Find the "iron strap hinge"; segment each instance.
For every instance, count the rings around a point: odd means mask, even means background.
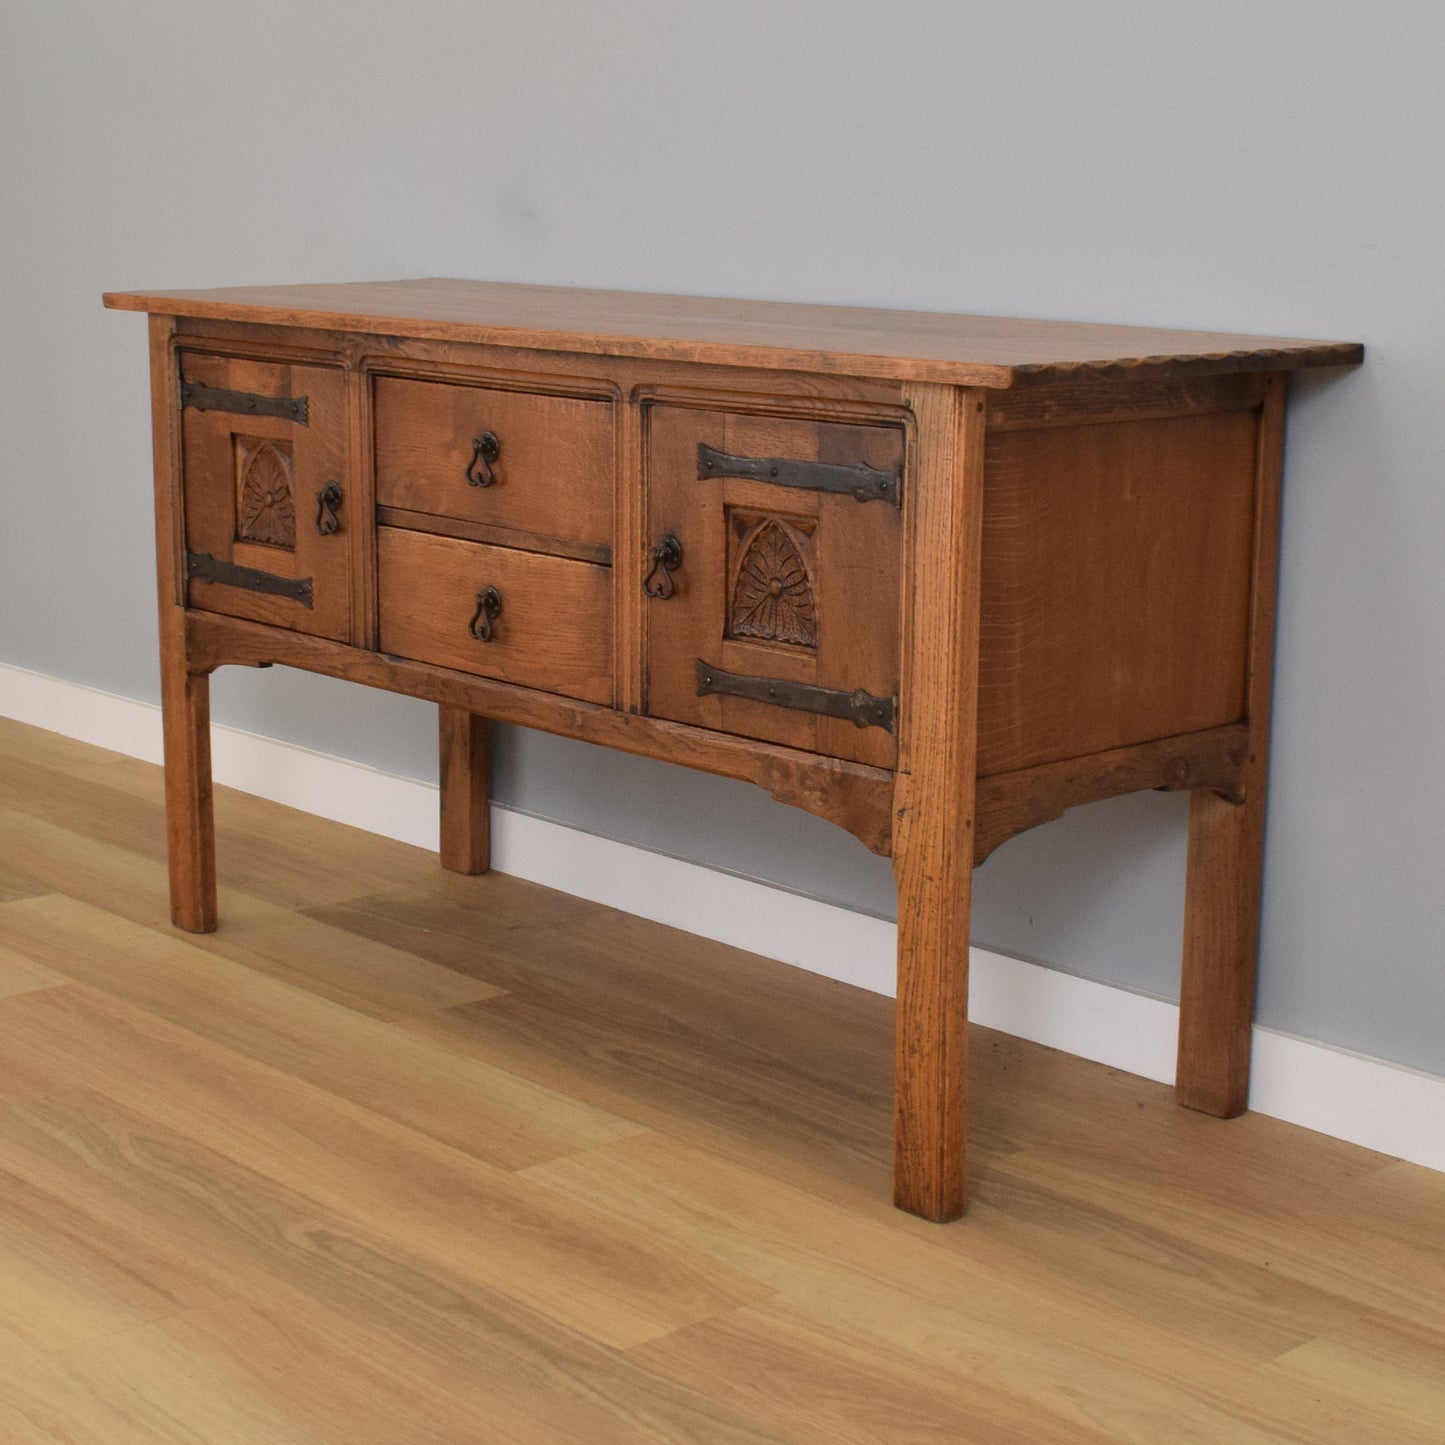
[[[308,609],[313,609],[313,579],[309,577],[293,579],[238,565],[186,549],[186,575],[188,579],[223,585],[280,596],[299,602]]]
[[[714,694],[732,696],[851,721],[859,728],[875,726],[893,733],[896,704],[895,697],[877,697],[860,688],[850,691],[761,676],[738,675],[716,667],[702,659],[696,659],[697,695]]]
[[[853,466],[782,458],[760,458],[729,455],[700,442],[697,449],[698,480],[727,476],[743,478],[802,489],[855,496],[858,501],[884,500],[901,507],[901,491],[899,475],[862,463]]]
[[[277,416],[303,426],[308,426],[308,398],[304,396],[292,398],[274,397],[240,391],[209,387],[201,383],[182,381],[180,391],[182,409],[189,407],[198,410],[214,410],[256,416]]]

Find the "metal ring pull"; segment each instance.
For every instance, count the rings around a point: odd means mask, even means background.
[[[675,585],[672,573],[681,569],[683,553],[680,541],[674,533],[668,532],[652,550],[653,565],[644,580],[643,589],[647,596],[662,600],[670,598],[675,593]]]
[[[487,430],[473,440],[473,456],[466,469],[466,479],[472,486],[489,487],[495,483],[496,479],[491,466],[499,459],[500,443],[497,433]]]
[[[317,533],[323,536],[334,535],[340,531],[341,525],[338,513],[344,499],[343,491],[337,482],[331,480],[316,495],[318,507],[315,524]]]
[[[502,598],[496,587],[489,586],[476,596],[476,610],[469,625],[469,631],[474,638],[484,643],[493,641],[494,635],[493,624],[502,610]]]

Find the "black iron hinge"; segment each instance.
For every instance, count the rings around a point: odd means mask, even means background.
[[[698,658],[696,664],[697,692],[699,696],[711,694],[727,695],[852,721],[859,728],[875,726],[893,733],[896,707],[896,698],[874,696],[863,689],[841,690],[769,677],[733,674]]]

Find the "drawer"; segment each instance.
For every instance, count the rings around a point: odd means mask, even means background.
[[[346,503],[351,492],[348,470],[346,377],[338,367],[184,352],[180,354],[182,480],[188,605],[340,641],[350,641],[351,593],[351,531],[355,520]]]
[[[457,669],[604,705],[613,701],[611,569],[575,560],[382,526],[378,530],[379,648],[387,654]]]
[[[454,518],[495,530],[485,539],[548,551],[553,540],[582,545],[599,560],[609,560],[613,525],[616,454],[614,415],[611,402],[378,375],[374,381],[375,452],[378,504],[434,517]]]
[[[645,432],[648,544],[653,549],[673,538],[681,560],[665,580],[660,569],[650,579],[646,613],[647,711],[657,716],[881,766],[891,766],[896,756],[892,712],[899,685],[900,562],[904,435],[901,425],[802,420],[656,404],[647,409]]]

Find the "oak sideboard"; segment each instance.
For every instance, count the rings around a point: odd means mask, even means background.
[[[439,705],[442,865],[467,874],[488,868],[487,719],[498,719],[739,778],[836,823],[894,862],[899,918],[894,1197],[901,1209],[945,1221],[963,1210],[968,940],[972,868],[1007,839],[1078,804],[1145,788],[1190,790],[1177,1095],[1182,1104],[1226,1117],[1246,1107],[1259,908],[1281,468],[1288,373],[1361,361],[1359,344],[438,280],[107,294],[107,306],[149,313],[170,880],[174,923],[198,932],[217,926],[209,741],[208,675],[219,666],[284,664],[432,700]]]

